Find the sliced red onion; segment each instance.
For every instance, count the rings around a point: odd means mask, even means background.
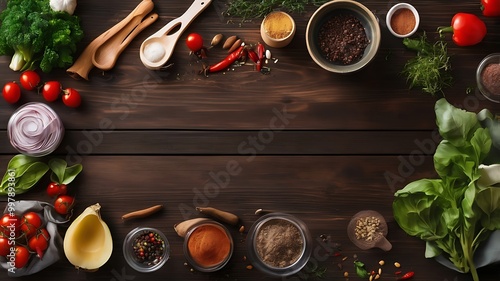
[[[8,123],[7,129],[11,144],[21,153],[30,156],[39,157],[47,155],[53,152],[59,145],[62,140],[64,133],[64,128],[62,123],[57,114],[48,106],[42,103],[33,102],[26,104],[13,113]]]

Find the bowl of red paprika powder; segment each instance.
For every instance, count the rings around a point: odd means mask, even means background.
[[[307,227],[304,222],[292,215],[283,213],[271,213],[261,217],[254,223],[250,229],[247,237],[248,255],[249,259],[257,269],[269,275],[274,276],[284,277],[292,275],[300,271],[308,263],[312,250],[312,239]]]
[[[227,228],[221,224],[210,219],[209,221],[204,221],[191,227],[186,234],[184,242],[184,254],[189,263],[195,269],[202,272],[213,272],[219,270],[225,266],[231,258],[233,250],[233,240]]]
[[[381,33],[378,20],[371,10],[359,2],[351,0],[334,0],[321,5],[313,14],[309,20],[306,30],[306,43],[308,51],[311,57],[320,67],[331,72],[344,74],[351,73],[361,70],[373,60],[377,53],[381,42]]]
[[[481,93],[489,100],[493,102],[500,103],[500,53],[494,53],[486,56],[480,63],[478,67],[476,72],[476,76],[477,86]]]
[[[391,8],[388,12],[386,16],[386,24],[389,31],[395,36],[399,38],[403,38],[412,36],[417,30],[420,22],[419,14],[415,7],[410,4],[406,3],[398,3]]]

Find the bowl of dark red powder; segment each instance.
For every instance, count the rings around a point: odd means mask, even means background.
[[[279,213],[272,213],[263,216],[254,223],[249,231],[247,239],[248,252],[248,256],[254,267],[272,276],[287,276],[292,275],[298,272],[305,266],[309,259],[311,254],[311,237],[307,227],[304,222],[289,214]]]
[[[331,72],[340,73],[350,73],[358,71],[363,68],[372,61],[378,51],[381,39],[381,32],[378,20],[372,12],[365,6],[358,2],[350,0],[335,0],[326,3],[319,7],[312,15],[307,25],[306,32],[306,42],[308,51],[313,60],[322,68]]]
[[[476,75],[476,79],[478,88],[483,95],[489,100],[493,102],[500,103],[500,53],[494,53],[485,57],[480,63],[477,69]]]

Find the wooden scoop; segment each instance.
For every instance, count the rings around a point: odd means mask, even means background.
[[[158,31],[146,39],[142,44],[140,48],[140,59],[146,67],[153,70],[160,69],[169,59],[180,36],[183,32],[198,15],[210,4],[212,0],[194,0],[194,1],[185,13],[179,17],[171,21]],[[155,52],[154,56],[148,55],[152,52]],[[169,33],[176,28],[176,31],[171,34]]]
[[[83,78],[88,80],[88,74],[94,66],[94,58],[96,53],[101,46],[105,44],[108,40],[112,39],[112,42],[99,51],[97,62],[101,66],[106,68],[113,65],[117,57],[136,35],[152,22],[158,17],[153,15],[149,18],[145,20],[143,25],[143,19],[151,12],[154,7],[152,0],[143,0],[138,5],[128,16],[111,28],[96,38],[89,44],[71,67],[67,69],[67,73],[74,78]],[[122,42],[119,45],[115,42]],[[129,32],[122,31],[124,30],[129,30]],[[106,59],[102,58],[106,55]]]
[[[359,248],[363,250],[374,248],[379,248],[385,251],[388,251],[392,249],[392,244],[384,237],[388,234],[388,229],[387,224],[383,216],[379,213],[375,211],[369,210],[365,210],[357,213],[353,216],[347,228],[348,235],[351,241]],[[359,222],[363,223],[365,218],[369,218],[376,219],[379,221],[378,225],[373,233],[370,238],[364,237],[359,238],[356,234],[356,227],[358,226]]]

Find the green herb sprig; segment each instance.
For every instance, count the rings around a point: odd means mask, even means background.
[[[224,16],[246,19],[263,18],[267,14],[275,9],[279,9],[286,12],[295,13],[295,12],[299,13],[304,11],[306,6],[310,4],[317,6],[327,2],[329,0],[263,0],[259,1],[237,0],[229,0],[226,11],[224,12]]]
[[[417,39],[413,39],[407,38],[403,39],[403,44],[409,49],[417,52],[417,55],[406,63],[403,69],[403,73],[406,77],[411,89],[416,87],[421,88],[423,92],[430,94],[434,96],[439,92],[443,93],[444,88],[451,86],[452,82],[450,57],[448,55],[446,42],[439,40],[433,44],[428,41],[425,34]]]

